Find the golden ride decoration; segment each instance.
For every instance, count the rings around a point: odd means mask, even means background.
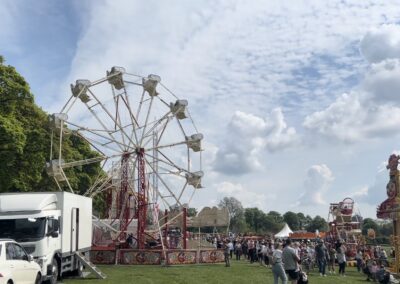
[[[377,217],[383,219],[391,219],[393,222],[393,235],[391,239],[392,244],[395,250],[395,259],[392,270],[395,274],[400,272],[400,231],[400,201],[399,186],[400,182],[399,177],[400,177],[399,170],[397,169],[399,162],[400,156],[393,154],[389,157],[388,162],[387,169],[389,169],[389,181],[386,188],[388,198],[378,206],[377,211]]]
[[[369,239],[375,239],[376,237],[376,233],[374,229],[371,228],[367,230],[367,235]]]

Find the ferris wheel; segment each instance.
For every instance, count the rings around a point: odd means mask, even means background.
[[[202,187],[201,180],[203,176],[201,154],[202,150],[201,143],[203,136],[197,129],[188,110],[188,101],[180,99],[161,83],[161,78],[154,74],[144,77],[126,72],[123,67],[112,67],[105,77],[96,81],[78,80],[71,87],[72,94],[60,112],[51,116],[51,123],[53,131],[50,160],[47,164],[47,171],[54,179],[60,189],[67,188],[72,192],[77,192],[69,175],[70,169],[100,163],[102,170],[98,177],[88,181],[88,188],[82,194],[93,197],[102,192],[112,192],[109,207],[109,216],[120,221],[120,231],[125,231],[131,219],[138,219],[138,235],[146,229],[146,217],[150,209],[158,210],[189,206],[196,190]],[[69,157],[64,144],[71,135],[89,143],[97,155]]]

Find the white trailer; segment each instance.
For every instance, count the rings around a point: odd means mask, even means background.
[[[55,283],[66,271],[82,276],[82,271],[84,266],[99,275],[103,275],[85,259],[85,255],[90,251],[92,240],[92,199],[87,197],[66,192],[41,192],[39,193],[6,193],[0,194],[0,238],[12,238],[21,244],[29,254],[31,254],[41,267],[44,281],[48,280],[51,284]]]

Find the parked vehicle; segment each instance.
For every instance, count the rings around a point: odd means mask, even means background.
[[[22,246],[21,246],[13,240],[9,239],[0,239],[0,284],[8,284],[12,283],[19,284],[40,284],[42,276],[41,275],[41,269],[39,265],[35,262],[32,255],[28,255]]]
[[[6,193],[0,194],[0,238],[8,238],[13,239],[20,243],[28,253],[32,255],[40,266],[43,281],[49,280],[50,284],[55,284],[64,272],[71,272],[78,275],[82,273],[83,267],[91,266],[85,262],[85,254],[91,249],[92,233],[92,199],[87,197],[66,192],[46,192],[44,193]]]

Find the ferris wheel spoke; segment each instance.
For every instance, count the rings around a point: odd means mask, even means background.
[[[170,105],[159,96],[156,96],[160,101],[162,103],[168,107],[169,109],[170,107]]]
[[[78,98],[79,97],[73,97],[75,96],[71,95],[67,102],[63,107],[60,113],[64,113],[65,109],[66,109],[68,110],[65,113],[66,115],[68,112],[72,107],[75,103]],[[67,106],[71,103],[71,105],[69,106],[70,107]],[[66,108],[69,107],[68,108],[68,109]]]
[[[93,198],[96,195],[102,192],[108,188],[113,186],[112,185],[111,183],[110,185],[111,177],[105,177],[107,178],[103,178],[103,180],[99,179],[97,182],[92,185],[85,195],[85,196],[89,196]],[[104,182],[101,182],[102,181]]]
[[[107,147],[108,145],[109,144],[114,143],[120,146],[120,150],[122,150],[126,145],[121,143],[114,138],[109,130],[105,129],[104,132],[108,133],[110,137],[108,137],[99,133],[101,131],[99,130],[94,130],[84,127],[78,125],[69,121],[64,122],[68,124],[75,127],[80,136],[84,136],[80,133],[86,131],[103,139],[104,139],[109,142],[104,144],[105,143],[96,142],[97,145]],[[91,141],[94,142],[95,140],[86,137],[85,139],[93,140]],[[115,149],[108,147],[110,149],[114,151],[116,151]]]
[[[106,143],[101,143],[93,139],[85,137],[84,139],[96,149],[96,150],[101,147],[107,148],[108,149],[112,151],[120,153],[122,151],[117,149],[116,149],[109,146],[108,144],[115,143],[114,141],[110,141]],[[84,137],[83,136],[81,132],[77,132],[80,137]],[[98,150],[98,151],[104,155],[106,155],[102,150]],[[98,147],[94,146],[97,145]]]
[[[131,143],[134,145],[136,144],[131,140],[130,136],[126,133],[124,129],[119,123],[112,115],[104,105],[100,101],[89,88],[88,90],[93,97],[101,107],[103,110],[109,117],[119,129],[120,133],[121,131],[121,136],[123,139],[124,135],[129,141]],[[92,114],[94,114],[97,118],[97,115],[92,111],[91,110]],[[85,103],[90,110],[92,109],[86,104],[88,103]]]
[[[144,138],[148,137],[152,138],[152,133],[158,126],[162,124],[165,119],[169,120],[169,116],[171,112],[170,110],[169,112],[165,114],[162,118],[156,121],[153,125],[143,136]],[[151,139],[150,139],[142,146],[144,147]]]
[[[188,172],[188,171],[176,165],[171,161],[167,158],[167,161],[164,160],[158,157],[155,157],[147,153],[145,153],[146,156],[151,158],[152,160],[156,160],[158,162],[164,163],[164,164],[172,167],[176,169],[181,172]]]
[[[139,117],[141,110],[144,98],[145,92],[144,88],[143,90],[140,101],[138,107],[136,115],[136,118],[139,119]]]
[[[196,132],[197,133],[199,133],[198,129],[193,119],[189,110],[187,110],[187,113],[189,117]]]
[[[180,207],[181,205],[180,201],[176,198],[176,196],[165,181],[164,180],[155,170],[149,161],[146,158],[144,159],[148,166],[154,171],[158,178],[167,190],[175,200]]]
[[[148,140],[143,143],[142,146],[144,149],[153,139],[153,145],[158,145],[160,141],[160,139],[158,139],[158,131],[151,130],[153,131],[153,134],[149,133],[146,138],[148,137]],[[170,119],[169,115],[166,120],[164,118],[164,125],[160,127],[161,131],[161,133],[160,138],[163,135],[167,125],[170,120]],[[157,139],[154,139],[155,138]]]
[[[122,127],[122,124],[120,118],[119,104],[119,100],[120,98],[125,106],[125,110],[127,110],[130,121],[130,124],[123,126],[124,130],[127,127],[131,126],[132,132],[130,136],[129,148],[131,145],[134,146],[136,145],[130,142],[133,141],[133,137],[135,139],[135,143],[138,144],[138,140],[136,130],[136,126],[138,126],[138,123],[131,109],[130,105],[129,100],[125,86],[123,88],[123,92],[119,94],[115,94],[115,90],[113,86],[112,89],[114,97],[114,100],[116,112],[116,117],[117,117],[120,124]]]
[[[161,175],[174,175],[179,177],[187,179],[184,177],[186,176],[182,176],[181,173],[183,172],[179,171],[175,172],[161,166],[159,166],[158,169],[160,169],[166,172],[157,172]]]
[[[100,183],[104,180],[109,180],[110,178],[110,176],[106,174],[105,177],[102,171],[104,171],[105,166],[108,160],[109,159],[104,159],[106,160],[102,161],[101,170],[98,174],[95,180],[96,181],[92,183],[94,184],[88,189],[84,195],[86,196],[90,194],[95,188],[97,188]]]
[[[164,162],[164,163],[169,164],[178,169],[184,172],[190,173],[189,172],[188,170],[183,168],[176,165],[175,164],[172,160],[167,157],[164,153],[159,150],[157,150],[157,153],[161,154],[169,163],[166,163],[165,161],[161,160],[160,161]]]
[[[119,157],[123,155],[123,153],[121,154],[114,155],[108,156],[102,156],[86,159],[70,162],[61,164],[61,167],[64,169],[90,164],[100,162],[107,159],[111,159],[117,157]]]
[[[179,98],[170,90],[170,89],[166,87],[163,83],[159,82],[160,85],[169,93],[174,97],[177,99]]]
[[[187,136],[183,127],[179,119],[176,120],[182,132],[185,137]]]
[[[117,125],[121,125],[121,121],[119,111],[119,96],[116,97],[114,88],[112,87],[111,87],[113,94],[113,99],[115,106],[115,114],[114,127],[114,131],[117,132]],[[121,135],[122,143],[125,144],[126,144],[124,136],[125,135]],[[117,120],[118,124],[116,122]]]
[[[178,199],[181,200],[183,194],[188,184],[188,182],[186,181],[179,195]]]
[[[93,148],[104,156],[106,156],[106,155],[100,148],[95,145],[96,143],[96,141],[92,141],[88,138],[87,138],[78,131],[73,131],[75,132],[71,132],[78,137],[79,137],[84,140],[92,146]],[[115,149],[114,151],[116,151]]]
[[[144,133],[146,133],[146,129],[147,127],[148,121],[151,111],[154,99],[154,96],[151,96],[151,97],[148,109],[146,116],[145,122],[144,125],[142,132],[142,137],[141,137],[139,145],[142,145],[144,137]]]
[[[160,145],[152,148],[146,149],[146,151],[150,151],[157,150],[165,148],[170,148],[175,146],[184,145],[182,144],[187,144],[187,142],[185,141],[181,141],[183,142],[178,142],[164,145]]]
[[[162,130],[157,140],[156,146],[157,145],[159,145],[164,133],[165,133],[166,128],[169,122],[170,122],[169,118],[165,123],[163,127],[162,126]]]
[[[95,118],[100,125],[102,126],[106,133],[110,136],[110,140],[114,142],[116,142],[117,141],[115,137],[113,135],[107,128],[104,124],[99,118],[93,110],[85,103],[85,104],[89,111]],[[122,151],[126,150],[121,146],[124,144],[116,143],[119,147],[121,151]],[[88,131],[92,133],[94,133],[88,129],[85,129]]]
[[[124,96],[120,96],[123,101],[129,113],[129,116],[131,120],[132,126],[132,130],[131,139],[134,137],[137,145],[138,141],[138,138],[135,125],[137,126],[139,125],[137,120],[135,117],[133,112],[132,111],[127,93],[125,86],[124,87]]]
[[[188,206],[190,204],[197,189],[195,188],[193,188],[192,191],[192,193],[188,201]]]

